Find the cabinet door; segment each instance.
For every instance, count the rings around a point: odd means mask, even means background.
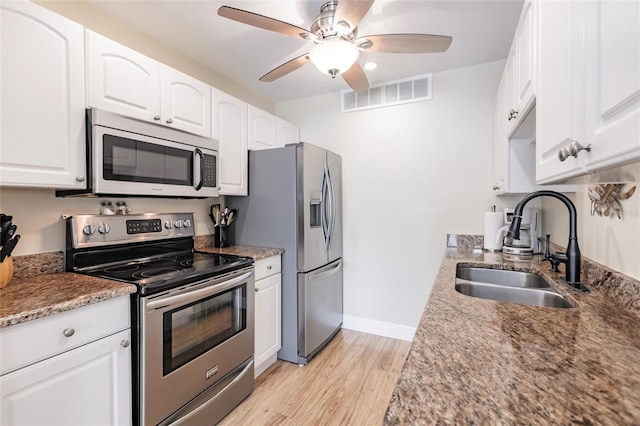
[[[223,92],[214,89],[213,100],[213,117],[214,139],[218,139],[219,145],[220,172],[219,177],[221,195],[248,195],[248,148],[247,125],[247,104]]]
[[[533,5],[531,1],[525,1],[523,7],[517,31],[517,61],[516,96],[518,117],[523,120],[533,105],[535,92],[535,70],[536,60],[535,53],[536,49],[534,33],[534,22],[535,16]]]
[[[506,136],[506,131],[505,108],[504,104],[505,100],[504,92],[506,89],[505,78],[503,77],[499,85],[494,102],[494,125],[493,162],[493,177],[494,181],[492,189],[498,194],[504,193],[507,189],[507,184],[506,179],[507,173],[508,157],[507,153],[508,143]]]
[[[87,54],[88,106],[99,108],[130,117],[153,122],[161,121],[160,110],[160,63],[135,51],[98,34],[86,30]]]
[[[161,73],[161,92],[162,106],[161,110],[162,124],[181,130],[200,135],[211,139],[211,87],[206,84],[168,66],[163,65]]]
[[[584,161],[584,156],[570,157],[561,162],[558,157],[559,150],[568,146],[572,140],[583,141],[584,131],[583,109],[584,105],[584,68],[581,52],[582,2],[561,1],[539,1],[537,5],[538,9],[538,78],[536,108],[537,119],[536,124],[536,181],[540,184],[556,182],[580,174]]]
[[[586,112],[586,135],[584,140],[579,140],[583,145],[591,143],[591,152],[580,152],[579,157],[584,156],[588,170],[594,170],[639,160],[640,157],[640,1],[608,1],[586,2],[585,12]]]
[[[254,359],[256,367],[260,366],[272,356],[276,354],[281,347],[281,274],[276,274],[255,282],[256,295],[255,298],[255,352]]]
[[[248,109],[248,114],[249,126],[248,131],[249,145],[248,143],[249,150],[256,150],[274,148],[282,145],[278,142],[278,121],[277,117],[259,109],[249,104]]]
[[[130,329],[118,333],[48,359],[0,377],[0,393],[1,397],[0,424],[7,425],[99,425],[115,424],[122,425],[131,424],[131,368]]]
[[[300,141],[300,132],[298,126],[295,125],[282,119],[278,118],[278,142],[279,146],[286,146],[284,145],[299,143]]]
[[[1,2],[0,7],[1,103],[0,112],[0,180],[3,185],[66,188],[84,188],[86,177],[84,127],[84,43],[82,26],[37,5],[29,2]]]

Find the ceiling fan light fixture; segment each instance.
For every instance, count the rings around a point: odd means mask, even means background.
[[[357,60],[359,56],[359,51],[354,44],[344,40],[338,39],[334,39],[321,42],[313,46],[309,53],[309,59],[320,71],[333,77],[348,71]]]

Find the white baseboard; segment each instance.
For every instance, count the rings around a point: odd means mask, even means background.
[[[347,315],[343,315],[343,328],[360,332],[407,341],[412,341],[416,330],[416,328],[407,326],[384,322],[363,318]]]

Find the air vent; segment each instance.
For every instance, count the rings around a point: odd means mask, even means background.
[[[414,102],[432,100],[432,74],[425,74],[407,79],[394,81],[380,84],[370,88],[366,91],[356,93],[350,90],[345,90],[341,92],[342,106],[342,112],[349,112],[396,105]]]

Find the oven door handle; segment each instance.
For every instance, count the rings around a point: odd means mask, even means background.
[[[151,301],[146,304],[146,308],[153,310],[161,308],[169,307],[176,304],[182,304],[197,300],[218,293],[225,291],[234,287],[250,278],[255,272],[251,271],[240,276],[216,285],[209,286],[198,290],[190,291],[177,295],[163,298]]]

